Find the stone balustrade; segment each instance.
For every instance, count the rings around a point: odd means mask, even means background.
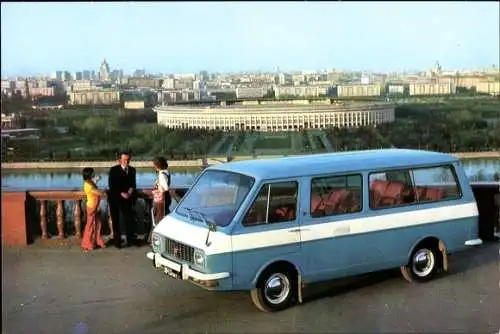
[[[82,233],[85,222],[85,195],[83,191],[54,190],[50,191],[2,192],[2,244],[10,246],[28,245],[39,239],[43,241],[72,240],[78,241],[82,237]],[[152,196],[151,189],[140,189],[138,193],[138,199],[136,205],[136,220],[143,232],[150,227],[150,210],[152,203]],[[101,217],[103,222],[107,222],[103,228],[103,233],[108,235],[111,240],[114,236],[111,217],[105,196],[101,202]],[[174,206],[186,192],[188,188],[179,188],[171,190]]]

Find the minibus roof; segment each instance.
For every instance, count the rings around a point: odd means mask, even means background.
[[[458,161],[459,159],[449,154],[429,151],[404,149],[382,149],[378,150],[369,150],[331,153],[295,156],[278,158],[256,159],[219,164],[211,166],[207,169],[215,170],[231,171],[251,176],[261,180],[266,179],[292,178],[308,175],[317,175],[331,173],[341,173],[353,171],[374,170],[389,168],[403,168],[413,166],[447,164]]]

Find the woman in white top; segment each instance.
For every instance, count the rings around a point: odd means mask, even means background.
[[[166,159],[162,157],[158,157],[153,160],[153,166],[155,170],[158,174],[158,176],[153,186],[153,226],[159,223],[163,217],[170,213],[171,198],[170,193],[170,181],[171,177],[168,168],[168,164]]]

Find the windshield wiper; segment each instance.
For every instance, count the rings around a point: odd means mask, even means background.
[[[208,231],[205,243],[207,247],[211,244],[209,241],[210,232],[216,232],[217,228],[216,224],[207,220],[205,215],[201,212],[193,209],[191,208],[184,209],[188,212],[188,216],[191,222],[193,221],[193,213],[197,215],[204,224],[208,226]]]
[[[186,212],[187,210],[189,220],[191,221],[189,222],[193,222],[192,209],[190,208],[185,208]]]

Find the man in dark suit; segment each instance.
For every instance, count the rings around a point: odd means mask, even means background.
[[[108,180],[109,190],[108,202],[110,207],[110,211],[114,236],[114,245],[118,248],[122,248],[121,239],[121,219],[123,219],[123,226],[125,229],[128,247],[133,244],[138,245],[135,235],[135,217],[134,206],[137,194],[136,191],[136,168],[129,166],[131,155],[129,152],[121,152],[118,165],[111,167]]]

